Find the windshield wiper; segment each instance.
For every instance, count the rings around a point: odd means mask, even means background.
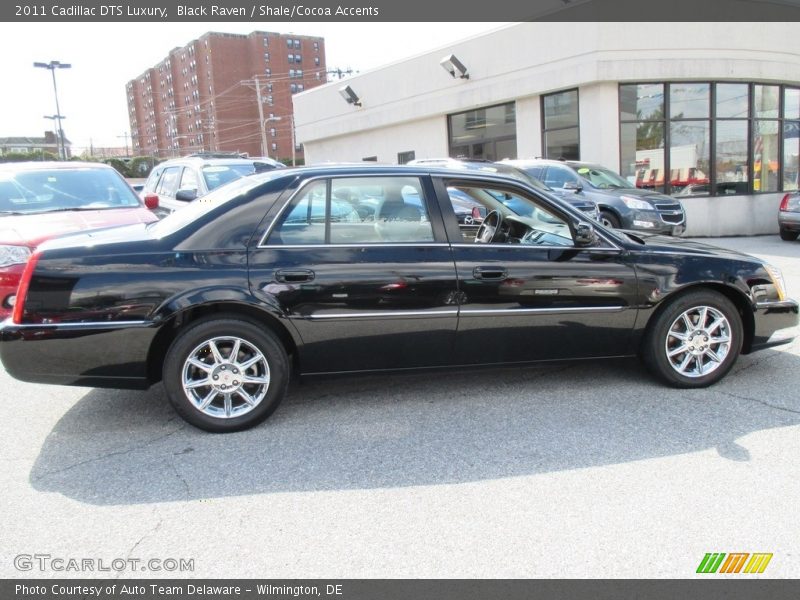
[[[51,209],[47,209],[38,211],[34,211],[26,214],[40,214],[58,212],[75,212],[88,211],[105,210],[121,208],[133,208],[135,207],[113,206],[105,206],[101,207],[66,207]]]

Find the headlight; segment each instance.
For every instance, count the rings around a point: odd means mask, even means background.
[[[619,197],[629,208],[639,210],[654,210],[653,205],[648,202],[634,197],[624,195]]]
[[[781,271],[777,267],[764,263],[763,266],[769,275],[776,290],[780,301],[785,300],[787,296],[785,282]]]
[[[25,264],[32,253],[29,248],[25,246],[4,245],[0,245],[0,267],[5,267],[17,264]]]

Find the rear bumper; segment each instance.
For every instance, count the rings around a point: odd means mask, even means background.
[[[757,304],[754,316],[755,325],[754,334],[750,350],[754,351],[791,342],[798,334],[798,303],[793,300],[762,302]]]
[[[781,229],[793,231],[800,231],[800,213],[796,212],[790,212],[779,212],[778,220],[779,226]]]
[[[147,357],[158,328],[154,323],[141,321],[53,324],[17,325],[7,320],[0,325],[0,359],[7,372],[16,379],[36,383],[133,389],[146,389],[150,384],[147,375]]]

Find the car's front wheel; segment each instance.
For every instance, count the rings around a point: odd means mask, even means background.
[[[712,385],[724,377],[733,365],[742,348],[743,336],[742,320],[736,308],[728,298],[716,292],[709,290],[688,293],[672,301],[651,323],[644,341],[642,357],[652,372],[674,387],[687,388],[698,388]]]
[[[614,228],[616,229],[621,227],[621,223],[618,217],[613,213],[607,210],[601,210],[600,213],[600,223],[609,228]]]
[[[181,417],[194,426],[212,432],[228,432],[242,430],[260,423],[276,409],[285,394],[289,377],[289,362],[282,344],[270,331],[251,322],[231,316],[206,318],[191,324],[179,334],[168,350],[164,365],[163,379],[169,400]]]

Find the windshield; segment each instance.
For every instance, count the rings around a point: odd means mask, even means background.
[[[77,167],[73,168],[38,169],[0,172],[0,214],[31,214],[57,211],[114,209],[119,208],[136,208],[141,206],[139,198],[115,170],[103,168],[90,168]]]
[[[202,172],[207,188],[210,191],[224,184],[257,172],[253,162],[239,164],[213,165],[203,167]]]
[[[577,166],[575,171],[595,187],[601,189],[634,189],[634,186],[626,180],[614,172],[603,167],[591,166]]]

